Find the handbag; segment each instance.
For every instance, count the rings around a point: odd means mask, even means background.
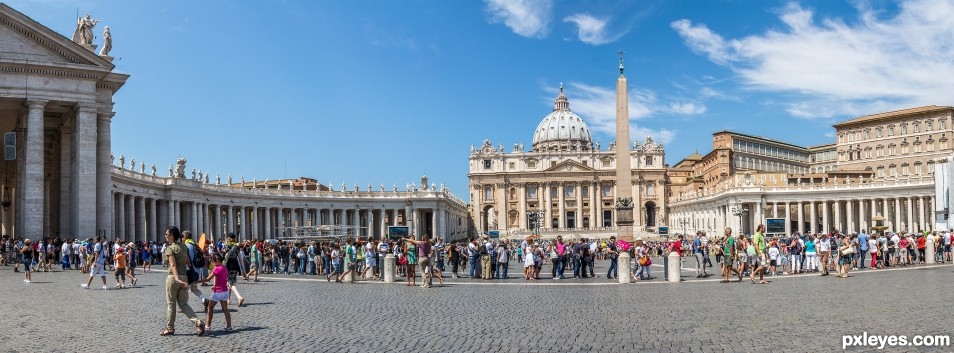
[[[399,265],[407,265],[407,257],[405,256],[401,256],[397,261]]]
[[[853,247],[849,247],[841,251],[841,254],[845,256],[854,254],[854,250]]]
[[[650,264],[649,261],[649,257],[645,256],[640,258],[639,258],[638,262],[640,266],[647,266]]]

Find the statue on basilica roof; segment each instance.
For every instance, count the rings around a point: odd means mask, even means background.
[[[93,27],[100,21],[97,19],[92,19],[90,15],[87,13],[82,17],[77,19],[77,24],[72,39],[75,43],[83,45],[88,45],[92,44],[93,38]]]

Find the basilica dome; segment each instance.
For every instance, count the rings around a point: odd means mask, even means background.
[[[570,111],[568,102],[561,85],[560,92],[555,101],[553,111],[544,118],[535,130],[532,145],[533,150],[538,152],[549,151],[588,151],[592,149],[591,133],[585,122],[576,114]]]

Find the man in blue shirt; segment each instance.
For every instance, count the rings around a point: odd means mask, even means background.
[[[868,243],[869,237],[863,228],[857,238],[859,245],[859,252],[855,255],[856,257],[857,265],[854,267],[864,269],[865,258],[868,250]]]

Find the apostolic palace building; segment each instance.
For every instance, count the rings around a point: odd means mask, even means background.
[[[101,50],[97,55],[92,33],[97,21],[87,16],[79,19],[72,39],[55,32],[11,8],[0,3],[0,132],[5,132],[6,158],[0,170],[2,185],[0,220],[3,234],[37,239],[45,236],[86,237],[97,235],[126,240],[163,240],[164,229],[170,225],[219,238],[232,231],[242,239],[290,238],[294,236],[340,234],[377,237],[386,234],[388,226],[407,226],[412,234],[455,239],[467,237],[469,227],[467,205],[442,185],[438,187],[422,178],[420,185],[365,187],[329,187],[311,179],[236,182],[187,169],[185,158],[159,172],[156,166],[116,157],[111,153],[110,126],[112,119],[124,117],[113,110],[113,97],[130,76],[115,72],[109,52],[113,45],[106,25]]]
[[[954,150],[950,140],[954,133],[954,106],[926,106],[863,116],[835,124],[836,142],[827,145],[803,147],[768,138],[727,131],[713,133],[713,150],[706,155],[692,154],[669,169],[670,190],[670,209],[668,223],[677,231],[692,233],[698,230],[713,232],[729,227],[749,233],[767,218],[784,219],[784,233],[829,232],[835,230],[848,233],[870,230],[877,215],[884,216],[889,231],[922,231],[935,229],[935,214],[944,219],[946,206],[945,199],[938,206],[935,199],[935,167],[937,163],[946,163]]]
[[[487,139],[480,147],[471,147],[469,162],[470,210],[477,231],[482,234],[496,231],[503,235],[525,235],[535,232],[543,235],[568,234],[584,237],[609,238],[616,226],[615,200],[621,195],[616,195],[616,148],[627,148],[629,152],[633,188],[630,196],[635,204],[633,217],[636,233],[654,232],[659,225],[665,223],[667,206],[665,153],[664,146],[647,137],[643,143],[618,145],[612,142],[607,149],[592,141],[590,129],[581,117],[572,111],[570,103],[561,86],[552,111],[543,118],[534,132],[530,149],[516,143],[508,153],[502,145],[495,146]]]

